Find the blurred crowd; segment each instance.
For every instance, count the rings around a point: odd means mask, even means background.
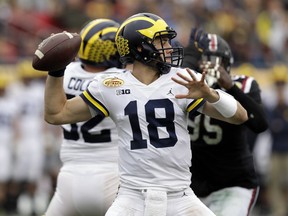
[[[254,215],[272,215],[273,206],[280,203],[283,198],[275,192],[273,198],[274,204],[269,197],[271,175],[276,176],[272,185],[274,189],[281,185],[281,190],[288,196],[288,174],[284,175],[288,170],[288,140],[287,136],[288,132],[288,92],[287,88],[288,74],[287,66],[288,60],[288,0],[121,0],[0,0],[0,88],[8,89],[9,101],[14,101],[16,121],[18,125],[11,156],[13,171],[9,174],[16,181],[6,180],[7,185],[3,186],[0,181],[0,214],[4,188],[9,195],[8,200],[11,214],[30,215],[43,213],[54,189],[56,176],[60,165],[58,153],[62,128],[46,124],[43,119],[42,107],[43,85],[46,74],[34,71],[31,66],[31,59],[37,46],[41,41],[52,33],[65,31],[78,32],[89,21],[96,18],[110,18],[120,22],[133,14],[140,12],[151,12],[161,16],[178,32],[177,41],[184,46],[187,45],[190,32],[192,27],[199,27],[208,32],[212,32],[221,35],[229,44],[233,51],[235,63],[233,72],[254,76],[259,82],[263,91],[263,100],[271,125],[269,132],[261,134],[255,144],[255,159],[261,181],[262,187]],[[274,137],[285,137],[278,140],[284,147],[273,148]],[[284,209],[277,216],[287,216],[288,210]],[[27,134],[35,140],[23,142]],[[33,126],[33,119],[29,117],[29,113],[38,118]],[[276,169],[282,166],[278,164],[284,164],[283,169],[276,173]],[[37,172],[29,174],[28,170],[36,168]],[[0,118],[0,129],[4,120]],[[1,142],[5,139],[0,136],[0,148]],[[277,155],[283,157],[283,159],[277,159]],[[21,158],[24,154],[29,159]],[[28,80],[34,85],[27,84]],[[11,130],[15,131],[14,125]],[[276,208],[281,209],[283,205]]]
[[[288,23],[287,19],[288,1],[284,0],[195,0],[78,0],[0,0],[0,42],[1,46],[0,55],[0,61],[4,63],[13,63],[20,57],[31,56],[38,42],[52,33],[58,32],[64,30],[78,32],[88,20],[99,18],[110,18],[120,22],[129,16],[138,12],[148,11],[159,15],[163,18],[179,33],[177,38],[183,45],[187,44],[187,39],[189,35],[191,26],[204,28],[207,32],[213,32],[220,35],[228,41],[234,52],[236,65],[247,61],[258,67],[268,67],[276,61],[287,61],[287,27]]]

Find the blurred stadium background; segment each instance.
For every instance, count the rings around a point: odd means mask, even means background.
[[[255,77],[264,93],[270,89],[273,81],[273,75],[279,71],[284,74],[283,79],[287,79],[288,47],[288,0],[0,0],[0,77],[8,89],[17,88],[16,83],[22,82],[24,77],[44,81],[46,73],[34,71],[31,65],[32,57],[37,46],[42,40],[51,34],[63,31],[78,32],[88,20],[99,18],[111,18],[121,23],[126,17],[139,12],[151,12],[159,15],[167,21],[178,33],[177,39],[184,47],[188,42],[191,27],[199,27],[209,32],[219,34],[228,41],[234,55],[235,63],[232,72],[236,74],[246,74]],[[37,181],[37,190],[40,194],[34,202],[36,206],[34,215],[41,215],[46,207],[47,201],[53,192],[57,173],[60,166],[58,151],[60,143],[61,133],[60,128],[45,125],[43,118],[40,114],[45,129],[42,135],[45,139],[43,157],[42,177]],[[269,215],[269,205],[265,196],[265,188],[267,160],[269,153],[269,143],[266,149],[255,153],[257,158],[260,154],[259,174],[262,180],[263,193],[261,193],[253,215]],[[8,215],[31,215],[31,201],[23,199],[21,204],[18,199],[17,210]],[[9,213],[3,211],[3,216]]]

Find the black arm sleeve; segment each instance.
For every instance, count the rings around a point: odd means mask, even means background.
[[[240,103],[247,111],[249,119],[244,123],[249,128],[254,132],[256,133],[260,133],[264,131],[268,128],[268,124],[264,109],[261,103],[260,91],[258,91],[255,99],[246,94],[234,84],[234,85],[231,89],[227,90],[227,94],[228,93],[235,97],[234,98],[240,102]]]

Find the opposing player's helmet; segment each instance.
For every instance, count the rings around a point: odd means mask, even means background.
[[[119,59],[119,55],[115,43],[115,37],[119,24],[113,20],[107,19],[95,19],[84,26],[80,33],[82,41],[78,54],[79,59],[84,63],[97,66],[112,67],[120,67],[121,65]]]
[[[212,63],[222,65],[228,73],[230,73],[231,65],[233,64],[234,60],[231,50],[230,46],[228,44],[223,38],[218,35],[214,34],[208,34],[209,42],[209,44],[205,50],[203,51],[202,58],[203,61],[209,61]]]
[[[177,67],[181,65],[183,57],[183,48],[181,47],[174,48],[170,47],[168,48],[164,48],[163,39],[168,39],[171,45],[171,39],[175,38],[178,34],[173,29],[169,27],[165,21],[160,17],[156,15],[149,13],[139,13],[125,20],[118,30],[116,36],[116,43],[120,57],[120,61],[125,64],[128,63],[132,63],[136,60],[150,66],[155,67],[159,70],[160,73],[169,73],[171,66]],[[161,48],[157,50],[153,44],[156,38],[159,38],[161,42]],[[167,55],[164,51],[171,50],[171,54]]]

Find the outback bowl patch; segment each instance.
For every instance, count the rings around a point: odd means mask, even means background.
[[[103,81],[103,85],[107,87],[118,87],[123,85],[124,83],[124,81],[116,77],[112,78],[108,78]]]

